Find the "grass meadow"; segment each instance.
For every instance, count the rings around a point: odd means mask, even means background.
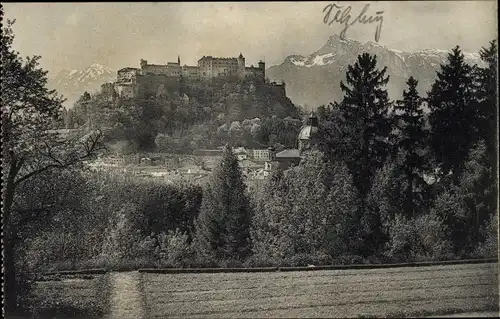
[[[248,317],[400,317],[425,316],[467,312],[498,311],[498,264],[489,264],[455,265],[424,267],[359,270],[328,270],[285,272],[241,273],[162,274],[133,272],[96,275],[91,279],[75,279],[38,282],[36,288],[39,302],[91,309],[90,317],[127,318],[139,313],[146,318],[187,317]],[[121,308],[141,307],[140,311],[119,312]],[[123,303],[123,307],[115,303]]]

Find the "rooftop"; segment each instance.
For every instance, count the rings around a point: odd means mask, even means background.
[[[127,67],[123,68],[117,71],[119,72],[124,71],[122,72],[133,71],[138,71],[141,69],[137,68],[130,67]]]
[[[314,126],[311,126],[307,125],[309,126],[304,126],[301,130],[299,134],[298,139],[303,140],[311,139],[314,135],[318,133],[318,127]]]
[[[243,147],[236,147],[238,148],[234,148],[233,152],[236,154],[246,154],[247,152],[247,150]]]
[[[246,159],[239,162],[240,166],[250,168],[258,168],[263,167],[263,164],[256,161],[248,160],[250,159]]]
[[[215,59],[218,60],[237,60],[237,58],[233,57],[220,57],[208,56],[204,56],[197,61],[206,60],[208,59],[209,60]]]
[[[276,154],[276,158],[300,158],[299,150],[297,149],[286,149]]]

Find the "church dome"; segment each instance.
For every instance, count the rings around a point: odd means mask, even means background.
[[[302,127],[299,133],[298,138],[298,149],[300,154],[316,145],[318,141],[319,132],[318,123],[318,119],[312,111],[309,117],[308,117],[306,125]]]
[[[298,138],[300,140],[306,140],[314,138],[314,137],[318,132],[318,127],[312,126],[306,125],[308,126],[305,126],[300,130]]]
[[[315,138],[319,131],[318,126],[318,120],[314,113],[312,111],[307,121],[307,125],[303,126],[299,133],[298,138],[300,140],[309,140]]]

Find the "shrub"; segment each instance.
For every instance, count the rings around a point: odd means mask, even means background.
[[[328,265],[332,264],[333,260],[329,255],[321,253],[306,254],[302,253],[303,254],[298,254],[291,257],[285,260],[284,261],[281,266],[297,267],[301,266],[316,265],[314,266]]]
[[[274,267],[281,266],[282,260],[280,259],[274,258],[270,258],[266,256],[257,255],[253,254],[255,255],[250,256],[243,264],[245,268],[260,267]]]
[[[427,261],[444,260],[452,258],[452,245],[448,237],[448,232],[447,228],[442,221],[434,215],[423,215],[416,218],[408,219],[400,215],[396,215],[394,219],[387,224],[389,241],[385,255],[395,261]]]
[[[219,267],[224,268],[242,268],[244,267],[244,263],[240,260],[236,259],[224,259],[219,262]]]
[[[490,219],[482,230],[483,235],[485,239],[484,242],[479,243],[474,253],[474,257],[483,258],[498,258],[499,251],[498,248],[498,215],[493,213]]]
[[[361,264],[365,263],[365,261],[363,258],[363,257],[356,255],[344,255],[346,256],[341,256],[336,258],[333,260],[333,264],[342,265]]]
[[[193,251],[191,246],[188,241],[189,238],[187,232],[181,232],[178,228],[174,231],[168,231],[168,233],[162,233],[158,235],[158,246],[156,247],[155,254],[158,257],[160,265],[164,267],[173,267],[175,268],[189,266],[193,261]]]
[[[135,206],[129,206],[119,211],[110,221],[106,232],[106,236],[102,248],[102,254],[97,258],[97,262],[106,268],[117,269],[132,269],[149,266],[154,263],[154,256],[155,242],[151,237],[142,237],[141,232],[131,220],[135,212]]]

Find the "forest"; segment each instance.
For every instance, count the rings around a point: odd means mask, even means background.
[[[377,56],[362,53],[347,70],[346,81],[339,83],[345,98],[318,109],[322,133],[317,147],[306,154],[300,164],[285,171],[277,169],[261,184],[247,188],[231,146],[246,143],[279,144],[290,148],[301,125],[297,108],[285,103],[276,106],[274,99],[264,94],[245,95],[252,85],[227,86],[205,101],[200,92],[187,102],[181,97],[155,97],[146,101],[107,100],[102,96],[84,95],[72,112],[64,112],[61,106],[62,97],[46,88],[46,72],[39,67],[40,56],[24,59],[11,47],[15,37],[8,22],[2,36],[4,160],[3,206],[5,243],[6,301],[8,309],[29,305],[30,283],[45,271],[94,268],[117,270],[151,267],[231,267],[286,266],[367,263],[384,263],[497,257],[497,65],[497,43],[493,41],[479,52],[487,67],[465,65],[459,46],[452,49],[425,97],[417,93],[418,82],[410,76],[400,101],[389,101],[385,87],[390,80],[384,67],[377,64]],[[125,174],[91,172],[84,164],[102,150],[106,142],[127,139],[135,149],[159,148],[184,150],[219,141],[226,145],[223,156],[204,187],[187,184],[167,184],[157,181],[141,181]],[[75,139],[62,140],[49,131],[56,121],[84,125],[83,118],[90,115],[96,127]],[[180,135],[178,145],[170,145],[169,136]],[[431,111],[424,115],[423,104]]]

